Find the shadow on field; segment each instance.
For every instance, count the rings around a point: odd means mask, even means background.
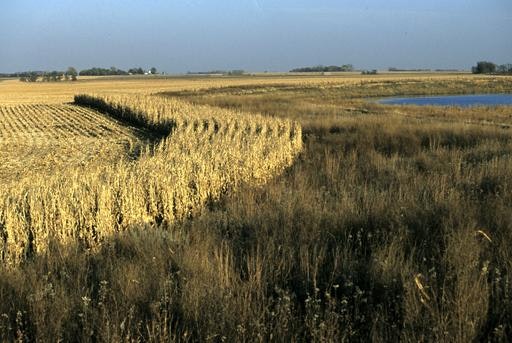
[[[149,152],[149,154],[153,154],[153,150],[157,144],[170,135],[172,130],[168,131],[155,130],[147,127],[139,121],[131,119],[135,116],[131,115],[126,115],[126,113],[122,115],[116,110],[104,103],[102,104],[85,104],[74,102],[68,104],[71,105],[91,109],[99,113],[109,120],[113,121],[117,125],[127,128],[134,136],[137,140],[137,144],[129,149],[127,146],[127,152],[129,152],[130,158],[135,160],[139,158],[143,152]]]

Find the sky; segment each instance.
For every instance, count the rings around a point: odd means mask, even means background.
[[[114,66],[123,69],[141,66],[146,69],[153,67],[168,73],[183,73],[189,71],[201,71],[242,69],[248,71],[284,71],[301,66],[353,64],[358,69],[417,68],[441,68],[468,69],[478,61],[489,60],[499,64],[512,62],[512,0],[361,0],[357,1],[333,0],[77,0],[0,0],[0,72],[12,72],[29,70],[65,70],[69,65],[79,69]]]

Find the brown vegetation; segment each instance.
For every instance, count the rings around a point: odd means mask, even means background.
[[[208,201],[215,201],[227,189],[234,189],[244,182],[260,184],[291,164],[302,145],[300,127],[289,121],[259,117],[245,118],[226,110],[215,110],[205,106],[192,108],[183,102],[142,96],[109,96],[105,97],[81,95],[76,97],[76,103],[108,110],[126,122],[134,122],[145,129],[172,135],[154,146],[146,146],[135,161],[123,159],[112,165],[106,164],[93,168],[84,165],[59,170],[51,177],[34,173],[14,184],[1,186],[0,221],[4,238],[0,245],[2,263],[15,266],[28,258],[46,253],[54,241],[64,244],[79,244],[88,249],[98,246],[111,235],[138,224],[149,223],[164,225],[189,218]],[[61,133],[64,138],[75,130],[84,131],[75,114],[90,114],[90,110],[69,106],[68,108],[50,107],[55,113],[63,109],[64,114],[51,113],[73,128]],[[8,121],[23,128],[32,115],[28,110],[17,120]],[[41,131],[34,121],[34,132],[24,131],[30,140],[36,140]],[[48,134],[54,131],[58,126],[48,127]],[[87,144],[87,140],[82,140],[80,144]],[[53,122],[48,114],[48,123]]]
[[[48,177],[65,169],[79,167],[93,169],[100,165],[110,165],[123,158],[129,158],[135,154],[145,139],[150,137],[149,133],[141,129],[127,126],[115,120],[88,109],[69,105],[44,105],[29,104],[25,105],[8,105],[0,106],[0,153],[2,157],[2,162],[0,166],[0,179],[4,186],[8,183],[18,183],[25,178],[30,178],[35,175]]]
[[[251,119],[255,112],[296,120],[303,124],[303,152],[284,173],[257,187],[248,181],[213,201],[206,201],[206,207],[181,222],[137,223],[119,233],[111,232],[95,249],[85,250],[78,243],[53,241],[45,254],[30,258],[17,267],[0,269],[0,298],[10,300],[0,303],[0,339],[18,340],[149,341],[428,341],[465,342],[475,340],[505,341],[512,333],[512,298],[510,292],[512,262],[512,144],[510,107],[468,109],[384,106],[358,100],[356,94],[364,94],[364,85],[358,91],[342,86],[317,90],[289,85],[280,89],[244,89],[244,95],[218,90],[195,97],[193,93],[180,94],[184,99],[238,110],[237,117]],[[139,171],[162,176],[172,169],[148,156]],[[76,200],[94,206],[97,202],[78,192]],[[474,90],[486,91],[495,84],[474,82]],[[161,207],[163,199],[144,196],[151,206]],[[130,186],[113,190],[142,187],[123,178],[119,183]],[[133,179],[151,189],[150,178]],[[368,84],[370,94],[377,96],[376,85]],[[203,107],[198,113],[215,112],[221,110]],[[453,80],[436,87],[456,87]],[[173,188],[163,182],[157,192]],[[498,86],[510,89],[509,78]],[[119,199],[138,199],[123,194]],[[412,95],[415,86],[408,84]]]

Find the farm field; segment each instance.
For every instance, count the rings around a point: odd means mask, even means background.
[[[288,341],[504,341],[512,335],[512,108],[506,107],[447,108],[381,105],[369,100],[383,96],[429,94],[512,93],[512,77],[480,77],[464,74],[410,74],[363,76],[352,74],[328,76],[262,76],[227,78],[88,79],[74,83],[28,84],[13,80],[0,81],[0,298],[9,300],[0,303],[0,341],[25,341],[78,340],[85,341]]]
[[[46,253],[54,241],[80,244],[87,248],[99,247],[113,233],[125,230],[131,226],[148,224],[167,225],[189,218],[206,202],[217,200],[220,194],[245,182],[260,184],[290,164],[302,145],[300,126],[286,120],[253,116],[248,119],[229,111],[200,106],[189,106],[183,102],[141,95],[84,95],[75,95],[75,105],[31,105],[3,108],[2,114],[5,121],[5,137],[2,146],[6,151],[14,150],[5,161],[5,174],[12,177],[15,161],[22,169],[19,173],[29,172],[23,179],[2,185],[3,198],[0,216],[3,231],[2,262],[14,266],[31,257]],[[96,147],[123,145],[115,141],[123,139],[122,130],[108,122],[101,114],[78,105],[97,109],[160,136],[160,140],[145,142],[135,149],[130,147],[125,155],[113,150],[105,154],[112,159],[102,158]],[[93,165],[88,165],[84,160],[88,156],[101,158]],[[71,150],[55,150],[53,142],[62,144]],[[44,173],[38,172],[37,167],[52,166]],[[67,158],[78,160],[76,167],[67,162]],[[59,160],[51,157],[60,152],[64,157]],[[25,144],[16,152],[17,142]],[[135,145],[128,137],[127,147]],[[42,140],[46,146],[40,146]]]
[[[75,167],[94,168],[94,165],[113,164],[117,160],[130,157],[143,137],[150,136],[142,130],[122,125],[110,118],[88,109],[76,106],[64,104],[60,105],[29,104],[25,105],[6,105],[0,106],[0,150],[2,157],[2,163],[0,167],[0,178],[4,184],[21,180],[34,174],[49,176],[62,169]]]
[[[259,75],[251,77],[156,77],[85,77],[76,82],[50,83],[39,82],[34,84],[29,84],[13,79],[7,79],[0,83],[0,104],[46,103],[59,104],[72,102],[75,94],[101,92],[144,94],[167,91],[193,90],[240,85],[277,85],[282,84],[323,86],[352,84],[375,80],[399,81],[404,80],[449,80],[454,81],[475,79],[475,75],[461,74],[429,73],[409,74],[405,73],[364,76],[352,73],[342,75],[326,76],[319,75],[313,76],[263,76]],[[492,79],[492,77],[480,76],[478,80]]]

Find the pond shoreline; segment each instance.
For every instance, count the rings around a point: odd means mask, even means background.
[[[461,107],[484,106],[512,106],[512,94],[506,93],[483,93],[481,94],[449,95],[443,95],[409,96],[400,96],[381,98],[374,100],[375,103],[386,105],[407,105],[430,106],[454,106]]]

